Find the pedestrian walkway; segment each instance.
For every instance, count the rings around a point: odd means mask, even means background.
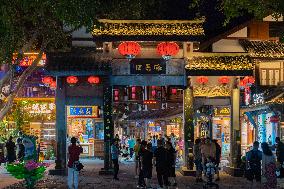
[[[132,189],[136,188],[137,184],[137,179],[135,179],[134,170],[134,162],[121,162],[120,164],[119,181],[114,181],[111,175],[99,175],[99,171],[103,166],[103,160],[83,160],[82,162],[85,166],[83,171],[80,174],[79,185],[79,189]],[[222,172],[221,176],[221,180],[219,183],[221,189],[248,189],[250,184],[246,179],[242,178],[232,177]],[[43,180],[39,182],[36,188],[41,189],[67,189],[66,180],[66,176],[55,176],[47,175]],[[178,173],[177,172],[178,187],[172,187],[172,189],[201,189],[203,188],[201,183],[195,183],[195,177],[185,177]],[[13,184],[17,181],[8,175],[4,174],[8,181],[4,181],[1,173],[0,178],[1,188],[10,189],[23,189],[23,186],[20,184]],[[157,182],[155,170],[153,172],[153,187],[157,187]],[[9,182],[11,186],[7,187]],[[6,183],[6,184],[2,186],[2,183]],[[284,189],[284,185],[281,187]]]

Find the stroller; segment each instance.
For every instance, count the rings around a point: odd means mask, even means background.
[[[214,175],[216,172],[217,167],[216,166],[213,160],[211,159],[213,158],[208,158],[206,165],[205,163],[205,168],[204,173],[207,179],[206,183],[203,185],[203,189],[213,188],[218,189],[219,189],[219,185],[217,183],[213,182]]]

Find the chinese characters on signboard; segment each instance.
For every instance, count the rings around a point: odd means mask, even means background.
[[[228,107],[217,107],[219,108],[214,108],[214,115],[217,116],[230,116],[230,108]]]
[[[49,103],[45,102],[47,103],[35,103],[25,106],[24,109],[28,111],[31,114],[51,114],[54,110],[55,112],[55,103]]]
[[[38,55],[38,53],[25,53],[22,59],[19,61],[19,65],[25,67],[30,66],[37,57]],[[44,66],[46,62],[46,54],[43,54],[41,59],[38,64],[40,66]],[[17,54],[14,54],[13,56],[12,63],[15,64],[17,60]]]
[[[142,59],[144,60],[136,59],[132,59],[130,63],[130,73],[133,74],[166,74],[166,65],[165,60],[151,59]]]
[[[98,117],[98,113],[97,110],[98,112],[97,106],[68,106],[67,110],[68,112],[68,116],[79,117]]]

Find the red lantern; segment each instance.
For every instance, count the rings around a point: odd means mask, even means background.
[[[119,44],[118,49],[119,53],[122,55],[127,57],[128,58],[133,58],[140,53],[141,49],[140,45],[136,42],[130,41],[128,42],[123,42]]]
[[[57,81],[52,81],[50,84],[50,88],[54,90],[55,88],[56,90],[56,85],[57,87],[56,82]]]
[[[78,81],[78,78],[75,76],[68,76],[67,79],[67,83],[71,85],[75,85]]]
[[[197,77],[197,82],[200,84],[204,84],[208,83],[208,77],[204,76],[201,76]]]
[[[115,101],[118,101],[119,99],[120,98],[116,96],[115,99]]]
[[[156,90],[152,90],[152,91],[151,93],[154,98],[156,95]]]
[[[251,85],[255,83],[255,81],[254,77],[250,76],[245,76],[247,77],[244,77],[243,81],[245,85],[251,86]]]
[[[175,95],[177,94],[177,89],[173,88],[174,89],[171,89],[172,94]]]
[[[136,91],[136,87],[135,86],[131,88],[132,93],[135,93]]]
[[[243,80],[240,80],[239,85],[240,89],[244,89],[246,85]]]
[[[131,95],[132,99],[136,99],[136,94],[134,93],[132,93],[132,97]]]
[[[254,76],[253,78],[252,76],[248,78],[248,82],[251,84],[254,84],[255,82]]]
[[[117,90],[114,91],[114,96],[117,97],[119,96],[119,91]]]
[[[88,82],[91,84],[99,84],[100,82],[100,78],[96,76],[91,76],[88,78]]]
[[[219,83],[224,84],[228,84],[230,81],[229,77],[227,76],[223,76],[218,79]]]
[[[166,59],[170,59],[171,57],[176,55],[179,51],[179,46],[174,42],[161,42],[163,43],[159,43],[157,47],[157,53],[162,56],[162,57]]]
[[[49,85],[53,82],[53,78],[48,76],[42,78],[42,82],[47,85]]]

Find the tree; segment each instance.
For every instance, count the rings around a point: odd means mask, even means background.
[[[72,32],[84,26],[90,31],[98,18],[126,18],[137,19],[144,15],[143,11],[156,5],[153,0],[135,0],[131,1],[127,0],[62,0],[58,1],[54,0],[13,0],[11,1],[1,1],[0,6],[0,63],[7,65],[8,70],[5,76],[0,82],[0,91],[4,87],[10,86],[5,101],[1,101],[0,106],[0,120],[2,120],[12,106],[14,99],[26,80],[36,68],[42,57],[44,51],[52,51],[66,47],[68,38]],[[16,77],[13,63],[12,65],[13,56],[17,56],[17,60],[14,64],[18,65],[25,52],[37,51],[39,53],[31,65],[24,70],[21,75]]]

